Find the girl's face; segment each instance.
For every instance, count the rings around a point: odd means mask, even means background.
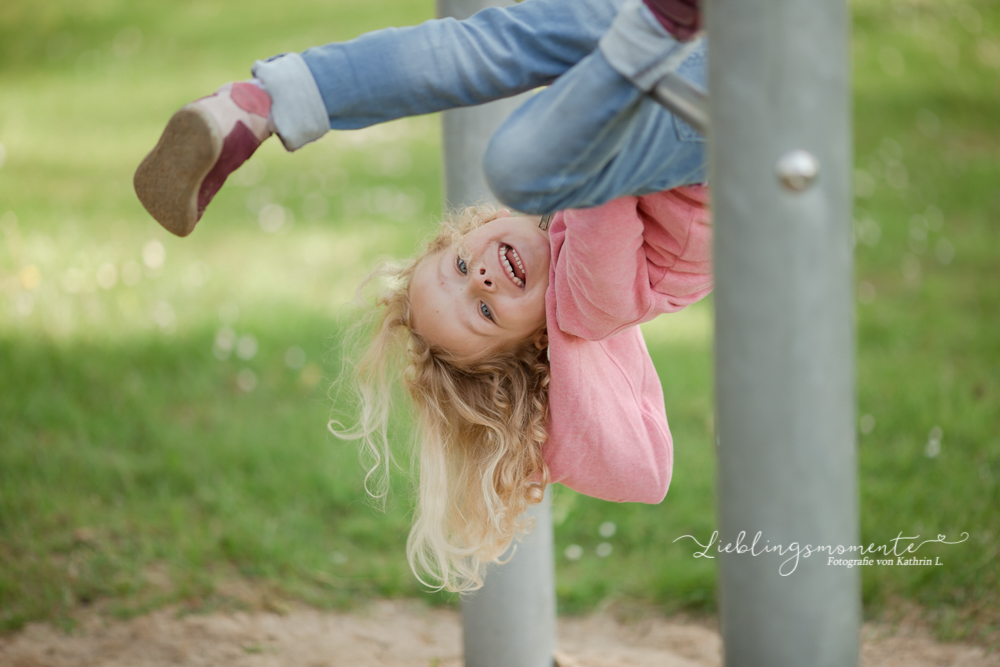
[[[475,357],[487,351],[504,348],[542,334],[545,323],[545,296],[549,281],[550,250],[547,232],[538,228],[538,218],[512,217],[508,212],[466,234],[457,247],[443,249],[424,258],[413,271],[409,288],[412,326],[430,343],[462,357]]]

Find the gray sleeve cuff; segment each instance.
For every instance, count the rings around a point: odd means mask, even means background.
[[[329,119],[326,107],[311,71],[303,58],[298,53],[287,53],[262,61],[256,61],[252,68],[253,75],[262,82],[264,89],[272,98],[271,119],[280,139],[287,150],[292,151],[320,138],[329,130]]]
[[[693,40],[689,42],[678,42],[663,27],[641,0],[628,0],[622,7],[608,31],[599,41],[599,47],[610,65],[642,91],[649,92],[663,76],[677,69],[687,56],[699,45],[701,40]]]

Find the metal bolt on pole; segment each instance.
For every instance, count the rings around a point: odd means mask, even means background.
[[[845,667],[857,665],[860,612],[859,570],[827,565],[827,553],[781,563],[806,546],[859,544],[854,397],[854,337],[849,175],[851,164],[848,10],[845,0],[708,0],[707,22],[711,43],[709,64],[710,160],[715,238],[716,375],[720,546],[735,541],[742,530],[748,547],[759,531],[758,550],[779,545],[791,550],[783,556],[719,553],[721,622],[727,667]]]
[[[483,589],[462,597],[463,642],[465,667],[552,667],[556,629],[553,532],[551,518],[551,498],[548,491],[542,503],[531,507],[528,512],[537,522],[533,531],[518,545],[513,556],[506,564],[493,567],[487,574]],[[460,206],[494,198],[486,183],[481,163],[488,141],[496,129],[527,97],[523,95],[474,107],[453,109],[442,113],[442,127],[445,173],[445,195],[448,205]],[[515,4],[507,0],[437,0],[438,16],[463,19],[486,7]]]

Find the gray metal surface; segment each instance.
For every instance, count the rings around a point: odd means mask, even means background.
[[[506,564],[490,569],[482,589],[462,598],[463,642],[466,667],[552,667],[555,644],[556,621],[553,543],[550,495],[547,491],[544,502],[528,510],[538,520],[535,529],[518,547],[513,557]],[[481,161],[490,136],[509,114],[527,98],[526,94],[484,105],[444,112],[442,121],[445,173],[445,199],[450,206],[459,206],[493,199],[483,175]],[[471,0],[438,0],[438,16],[452,16],[463,20],[484,7],[508,5],[514,2]]]
[[[451,206],[461,206],[494,199],[486,183],[481,166],[482,157],[491,136],[509,114],[529,97],[530,93],[525,94],[479,106],[454,109],[442,113],[442,132],[445,172],[445,195],[447,204]],[[437,16],[466,19],[485,7],[512,5],[516,3],[508,0],[437,0]]]
[[[719,558],[721,621],[727,667],[844,667],[857,664],[860,615],[860,570],[829,565],[824,552],[781,565],[787,558],[808,545],[855,545],[859,543],[854,396],[854,338],[849,176],[851,157],[847,6],[845,0],[709,0],[707,23],[711,41],[709,83],[711,128],[710,169],[715,230],[717,446],[720,544],[732,543],[743,530],[747,547],[760,530],[758,549],[783,545],[786,555],[709,552]]]
[[[654,99],[704,136],[708,134],[709,120],[709,111],[707,93],[700,87],[688,81],[676,73],[670,73],[658,82],[651,92]]]
[[[534,530],[518,545],[512,558],[503,565],[496,566],[488,573],[483,589],[462,598],[463,643],[466,667],[552,667],[555,647],[556,619],[553,531],[551,520],[551,492],[547,490],[543,502],[530,508],[528,514],[539,521]]]

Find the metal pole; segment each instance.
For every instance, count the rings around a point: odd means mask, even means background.
[[[445,195],[448,204],[454,206],[467,205],[486,200],[495,200],[485,180],[481,164],[489,140],[494,132],[509,115],[529,97],[530,92],[513,97],[478,106],[453,109],[442,113],[442,132],[445,172]],[[515,0],[437,0],[437,13],[439,17],[451,17],[462,20],[487,7],[514,5]]]
[[[849,179],[851,156],[847,5],[844,0],[709,0],[707,21],[711,44],[709,75],[711,129],[710,162],[715,238],[716,371],[720,545],[734,543],[742,530],[746,547],[760,530],[757,552],[764,546],[857,545],[859,541],[854,412],[854,351]],[[719,553],[721,621],[727,667],[844,667],[857,664],[860,605],[859,569],[829,566],[824,552],[800,559],[794,572],[778,567],[793,551],[784,554]]]
[[[466,667],[552,667],[555,644],[556,622],[553,541],[550,495],[548,491],[543,502],[530,508],[528,514],[538,520],[534,529],[517,547],[514,556],[505,564],[489,570],[483,589],[462,598],[464,660]],[[445,171],[445,197],[450,206],[461,206],[493,198],[482,171],[481,161],[490,137],[511,112],[526,99],[526,95],[474,107],[450,110],[441,114]],[[514,4],[506,0],[437,0],[438,16],[465,19],[484,7]]]
[[[463,642],[465,667],[552,667],[556,633],[556,614],[554,576],[553,531],[551,517],[551,493],[547,490],[543,502],[530,507],[527,513],[538,520],[535,528],[517,547],[512,559],[488,572],[483,589],[462,597]]]
[[[703,135],[708,134],[708,102],[707,93],[698,86],[686,80],[673,71],[658,82],[651,92],[654,99]]]

